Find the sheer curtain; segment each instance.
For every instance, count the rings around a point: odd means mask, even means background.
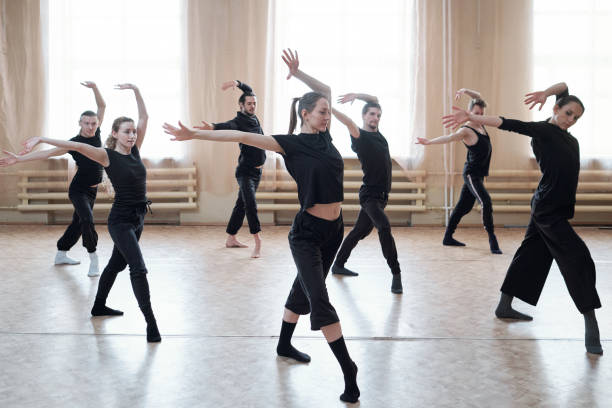
[[[413,122],[415,33],[415,3],[410,0],[388,0],[375,5],[369,0],[312,0],[307,2],[271,0],[269,33],[268,54],[268,95],[265,121],[277,133],[287,132],[291,99],[308,91],[305,85],[294,79],[286,82],[287,69],[280,56],[283,48],[298,49],[301,66],[304,71],[331,86],[334,102],[341,93],[358,92],[375,95],[379,98],[383,111],[380,129],[389,142],[391,152],[393,156],[408,157],[414,152],[410,126]],[[334,119],[332,125],[333,142],[344,157],[356,157],[350,148],[350,140],[346,127]],[[338,109],[348,114],[358,125],[362,126],[361,109],[364,103],[356,102],[352,105],[335,105]]]
[[[185,63],[184,36],[185,6],[184,1],[144,0],[48,0],[47,58],[48,110],[46,132],[49,137],[67,139],[77,134],[79,114],[85,110],[97,110],[92,91],[78,83],[89,80],[96,82],[107,104],[104,122],[101,128],[103,143],[110,131],[112,121],[119,116],[128,116],[137,119],[137,109],[133,92],[114,90],[113,86],[118,83],[131,82],[140,87],[149,115],[147,140],[142,149],[143,157],[154,159],[182,156],[183,145],[170,142],[161,129],[161,124],[165,121],[185,115]]]
[[[608,110],[612,103],[612,49],[609,42],[612,37],[612,1],[584,0],[579,2],[563,0],[538,0],[533,2],[534,24],[534,85],[538,90],[543,89],[555,82],[564,81],[568,84],[570,93],[577,95],[583,102],[586,108],[584,115],[570,131],[580,140],[581,157],[587,161],[595,161],[612,167],[612,139],[609,134]],[[553,103],[549,101],[540,112],[535,112],[534,116],[535,120],[543,120],[551,115]]]

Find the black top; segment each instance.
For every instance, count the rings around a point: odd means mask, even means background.
[[[512,131],[532,137],[531,143],[534,154],[542,172],[542,176],[532,200],[532,215],[541,221],[553,221],[557,219],[573,219],[580,165],[579,143],[570,133],[546,121],[538,122],[525,122],[502,118],[503,122],[499,129]]]
[[[327,131],[313,134],[303,133],[296,135],[273,135],[275,139],[284,150],[283,158],[288,171],[297,183],[299,200],[302,210],[309,208],[318,203],[323,204],[343,201],[343,179],[344,163],[342,157],[333,144],[328,129]]]
[[[392,164],[387,141],[383,135],[378,131],[374,132],[359,129],[360,138],[355,138],[351,136],[351,148],[357,155],[361,164],[364,175],[363,178],[363,184],[360,190],[361,194],[372,194],[389,193],[391,188],[392,176]]]
[[[214,130],[237,130],[246,132],[263,134],[259,121],[256,115],[249,116],[241,112],[237,112],[237,116],[231,120],[226,122],[213,124]],[[266,154],[264,150],[251,146],[239,143],[240,151],[236,173],[238,175],[251,169],[263,165],[266,159]],[[237,80],[239,89],[248,94],[253,92],[251,87]]]
[[[141,160],[138,148],[133,146],[129,155],[125,155],[113,150],[106,148],[109,159],[109,165],[105,169],[115,191],[115,197],[113,206],[119,206],[123,207],[134,206],[143,206],[146,202],[146,170]]]
[[[483,128],[485,132],[484,134],[469,126],[462,126],[474,131],[478,138],[477,142],[473,145],[465,145],[468,150],[466,161],[464,167],[463,173],[478,177],[484,177],[488,175],[490,164],[492,149],[490,138],[487,131]]]
[[[86,188],[98,184],[102,181],[103,171],[103,167],[98,163],[90,159],[76,151],[70,150],[68,152],[73,158],[77,166],[77,171],[70,185],[70,189]],[[80,134],[70,139],[70,141],[84,143],[96,147],[101,147],[100,127],[99,129],[98,127],[93,137],[85,137],[80,135]]]

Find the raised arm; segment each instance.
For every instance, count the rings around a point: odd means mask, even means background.
[[[323,95],[329,102],[331,105],[331,88],[327,85],[299,70],[299,60],[297,51],[295,53],[290,49],[284,50],[282,58],[289,68],[289,73],[286,79],[289,79],[293,76],[305,83],[309,87],[314,91]]]
[[[129,83],[124,84],[119,84],[114,88],[122,90],[127,89],[133,89],[136,100],[138,109],[138,111],[137,136],[136,145],[139,151],[143,142],[146,132],[148,120],[148,116],[144,102],[141,94],[137,86]]]
[[[183,141],[195,139],[224,142],[237,142],[260,148],[260,149],[273,151],[284,154],[284,150],[272,136],[255,133],[244,132],[236,130],[195,130],[185,127],[179,120],[178,127],[173,126],[165,122],[163,128],[166,133],[175,136],[170,140],[177,141]]]
[[[348,116],[332,107],[332,112],[337,119],[347,127],[351,136],[355,138],[359,138],[360,135],[359,128]]]
[[[461,141],[470,136],[469,132],[466,128],[462,128],[457,131],[449,135],[437,137],[433,139],[422,138],[418,137],[417,138],[416,144],[428,145],[435,144],[444,144],[456,141]]]
[[[482,125],[488,126],[499,127],[502,123],[502,119],[497,116],[488,116],[471,114],[471,113],[463,109],[453,106],[453,114],[447,115],[442,117],[443,125],[447,128],[455,128],[465,122],[470,121]]]
[[[348,93],[343,95],[339,96],[338,101],[338,103],[344,104],[350,102],[351,104],[357,99],[361,100],[365,102],[378,103],[378,98],[375,96],[370,95],[362,93]]]
[[[109,160],[108,155],[105,149],[101,147],[95,147],[88,144],[70,141],[37,137],[33,137],[28,139],[23,143],[24,147],[24,152],[30,152],[38,143],[46,143],[57,147],[65,151],[71,150],[72,151],[76,151],[82,154],[92,160],[95,161],[105,167],[109,166]],[[52,151],[56,149],[49,149]]]
[[[245,83],[242,82],[238,80],[229,80],[231,81],[227,81],[222,84],[221,89],[224,91],[231,88],[232,89],[238,88],[244,93],[252,93],[253,91],[251,87]]]
[[[99,123],[99,127],[102,124],[105,112],[106,106],[105,102],[97,86],[94,82],[90,81],[85,81],[80,84],[86,87],[92,89],[94,94],[97,107],[97,115]]]
[[[546,101],[548,97],[553,95],[558,96],[568,93],[568,87],[565,82],[561,82],[551,86],[543,91],[537,91],[529,93],[525,95],[524,103],[527,105],[532,104],[529,107],[530,110],[539,103],[540,105],[539,110],[541,110]]]
[[[465,88],[458,89],[455,95],[455,100],[459,100],[461,96],[461,95],[465,94],[472,98],[473,99],[482,99],[481,95],[478,91]]]

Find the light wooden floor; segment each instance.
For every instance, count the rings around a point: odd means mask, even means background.
[[[144,323],[132,293],[127,272],[120,274],[107,304],[125,311],[125,317],[91,319],[89,313],[97,286],[97,278],[87,278],[88,257],[79,243],[69,254],[83,261],[82,265],[56,267],[52,265],[57,237],[63,232],[63,226],[0,226],[0,407],[332,407],[345,405],[338,400],[343,384],[340,370],[320,332],[310,332],[308,320],[299,322],[293,344],[313,357],[309,365],[298,364],[276,357],[275,349],[283,305],[295,272],[286,237],[289,227],[265,227],[263,259],[249,259],[250,249],[227,249],[222,246],[225,236],[223,227],[146,226],[141,243],[148,268],[153,303],[164,342],[148,346],[144,336]],[[359,366],[360,407],[612,407],[612,313],[608,306],[612,298],[612,231],[592,228],[577,229],[591,250],[597,267],[599,292],[604,307],[597,312],[606,355],[599,358],[586,355],[583,344],[583,323],[554,265],[537,309],[515,300],[517,309],[534,315],[534,322],[505,323],[492,316],[506,268],[524,233],[522,228],[498,230],[498,236],[504,255],[490,255],[485,232],[479,228],[460,229],[455,237],[468,243],[466,248],[441,247],[442,228],[393,228],[403,271],[404,295],[390,294],[390,277],[375,234],[358,244],[347,266],[361,272],[358,278],[327,277],[328,290],[341,320],[350,353]],[[105,227],[99,224],[101,265],[107,261],[112,244]],[[248,241],[248,232],[243,228],[242,238]]]

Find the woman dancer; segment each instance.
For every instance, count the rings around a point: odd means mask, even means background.
[[[161,338],[151,306],[149,287],[146,275],[147,271],[138,242],[143,229],[144,219],[149,202],[146,197],[146,170],[141,160],[139,151],[145,136],[148,116],[143,99],[138,88],[131,84],[120,84],[116,89],[133,89],[137,103],[139,119],[136,127],[132,118],[120,117],[113,122],[112,131],[106,142],[106,148],[96,147],[83,143],[36,137],[25,142],[27,151],[39,143],[45,143],[62,148],[76,151],[105,167],[106,172],[115,190],[115,199],[108,218],[108,229],[114,244],[112,255],[100,278],[95,302],[91,311],[92,316],[108,316],[123,315],[122,311],[112,309],[106,306],[106,300],[118,273],[129,265],[132,288],[147,324],[147,342],[160,342]]]
[[[498,318],[532,320],[532,317],[518,312],[511,307],[513,296],[536,306],[553,260],[557,263],[573,300],[585,321],[585,345],[588,353],[603,354],[594,309],[602,307],[595,285],[596,277],[595,266],[587,247],[568,222],[573,217],[580,166],[579,142],[567,131],[584,113],[584,105],[575,95],[569,95],[566,83],[558,83],[545,90],[526,94],[525,104],[531,104],[530,109],[539,103],[541,108],[549,96],[555,95],[557,100],[553,108],[553,115],[544,122],[524,122],[501,117],[476,115],[454,107],[455,113],[442,118],[447,128],[468,121],[530,136],[533,150],[543,175],[531,202],[531,217],[525,236],[512,261],[501,289],[501,297],[495,313]]]
[[[301,362],[310,362],[310,357],[291,346],[291,338],[299,316],[310,313],[311,329],[322,331],[341,367],[344,375],[345,389],[339,399],[349,402],[356,402],[360,394],[356,380],[357,366],[351,359],[345,344],[337,314],[329,300],[325,280],[335,255],[342,241],[343,227],[341,212],[341,202],[343,198],[343,160],[332,143],[328,128],[331,117],[330,106],[331,88],[299,70],[298,54],[287,49],[282,58],[289,67],[288,79],[293,76],[305,83],[314,91],[294,99],[291,109],[291,118],[288,134],[270,136],[231,130],[214,131],[192,130],[179,123],[178,128],[165,123],[164,130],[174,136],[174,140],[188,140],[195,139],[242,143],[277,152],[283,155],[288,170],[297,183],[301,209],[295,218],[289,236],[289,243],[297,268],[297,275],[285,305],[282,325],[277,351],[280,356],[289,357]],[[297,122],[295,107],[299,100],[298,109],[301,122],[301,133],[297,135],[292,134]]]
[[[492,149],[490,138],[484,126],[474,121],[469,121],[457,131],[450,135],[438,137],[433,139],[417,138],[417,144],[429,145],[434,144],[442,144],[461,140],[467,148],[467,157],[463,171],[464,184],[461,191],[460,197],[450,217],[443,240],[443,245],[452,246],[465,246],[465,244],[456,240],[452,236],[462,218],[472,210],[476,199],[480,202],[482,209],[482,220],[489,237],[490,251],[495,254],[502,254],[495,235],[494,230],[491,199],[483,183],[484,179],[488,174]],[[463,93],[471,97],[468,110],[472,115],[483,115],[487,104],[481,97],[480,92],[463,88],[456,92],[455,100],[458,100]]]

